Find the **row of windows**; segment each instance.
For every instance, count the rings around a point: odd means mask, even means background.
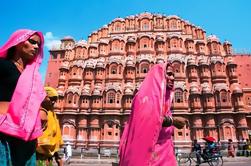
[[[104,103],[106,103],[106,102],[110,104],[116,103],[119,104],[121,99],[121,94],[117,94],[113,92],[111,92],[107,94],[107,98],[104,99]],[[215,95],[215,99],[217,103],[225,103],[230,102],[231,98],[229,93],[223,91]],[[174,94],[174,100],[172,100],[176,103],[180,103],[187,102],[187,93],[180,90],[176,90]],[[76,104],[79,97],[76,95],[71,95],[71,94],[67,96],[68,105],[69,104],[73,103]],[[94,103],[99,103],[101,102],[101,98],[96,98],[91,101]],[[90,99],[84,98],[82,99],[82,103],[88,103]],[[127,103],[131,103],[132,101],[132,99],[130,98],[128,98],[124,101]],[[193,102],[194,101],[199,101],[199,98],[194,98]],[[205,99],[206,102],[210,102],[210,98],[207,98],[207,100]],[[251,103],[248,99],[249,102],[247,102],[251,104]]]
[[[107,74],[121,74],[122,72],[122,66],[111,65],[109,70],[107,70]],[[214,65],[212,65],[212,73],[219,72],[225,72],[225,66],[221,64],[217,63]],[[142,73],[146,73],[149,71],[150,65],[148,64],[144,64],[144,63],[140,65],[140,69],[139,71],[136,67],[137,71],[136,69],[137,74]],[[184,73],[185,67],[184,69],[183,65],[176,63],[173,64],[174,72],[177,73]],[[79,67],[78,71],[75,67],[75,69],[72,69],[71,73],[73,74],[71,75],[76,75],[77,72],[80,76],[82,68],[81,70]],[[205,67],[202,67],[202,68],[198,70],[205,72],[209,72],[209,68]],[[85,74],[86,75],[92,75],[92,70],[90,70],[86,69]],[[193,73],[195,73],[198,69],[194,67],[188,70],[192,72]],[[231,67],[229,72],[236,72],[236,68],[235,67]],[[100,70],[97,70],[96,73],[97,75],[101,75],[104,73]],[[126,73],[128,74],[133,74],[133,70],[129,70],[130,71]],[[60,72],[60,76],[66,75],[65,74],[65,72]]]
[[[170,20],[161,19],[151,20],[144,19],[139,21],[135,20],[129,20],[126,25],[124,22],[116,22],[113,24],[112,25],[112,30],[115,32],[120,32],[126,30],[124,29],[131,30],[136,30],[136,29],[139,24],[139,28],[141,28],[141,30],[152,30],[153,28],[160,29],[177,30],[181,30],[181,27],[184,31],[185,29],[189,34],[193,32],[192,31],[202,38],[203,36],[203,31],[199,29],[192,29],[191,25],[185,24],[179,20],[172,19]]]
[[[226,103],[231,101],[231,98],[229,93],[224,91],[219,92],[221,93],[217,93],[215,94],[215,98],[217,102],[218,103]],[[174,98],[174,102],[177,103],[182,103],[187,101],[187,93],[182,91],[178,89],[178,90],[175,91]],[[210,98],[207,98],[207,102],[210,102]],[[200,100],[198,99],[200,98],[195,98],[195,99],[194,101]]]
[[[212,43],[212,45],[210,46],[203,46],[200,44],[195,44],[191,41],[187,41],[185,42],[181,39],[171,38],[170,40],[164,41],[156,41],[147,37],[142,37],[139,41],[135,40],[137,44],[129,43],[122,42],[118,40],[113,40],[109,45],[109,47],[110,51],[124,51],[124,49],[128,51],[128,50],[133,51],[138,51],[136,50],[135,49],[135,45],[138,45],[138,49],[143,48],[143,49],[147,48],[158,49],[163,49],[166,44],[166,48],[176,48],[183,49],[183,45],[189,52],[193,51],[200,52],[198,53],[203,52],[208,48],[209,53],[212,54],[221,54],[220,48],[221,46],[220,44]],[[75,57],[80,58],[83,56],[87,57],[87,54],[91,56],[92,57],[99,53],[105,54],[108,53],[107,47],[108,45],[100,44],[99,48],[92,47],[87,50],[87,48],[77,48],[76,50]],[[51,54],[51,59],[57,59],[58,56],[60,56],[60,59],[65,59],[63,58],[69,59],[71,55],[73,55],[74,51],[73,50],[71,51],[66,51],[65,54],[57,54],[55,53]],[[228,53],[231,48],[227,47],[224,47],[224,51]]]
[[[183,43],[187,50],[192,51],[195,47],[197,52],[202,52],[204,51],[206,47],[197,45],[192,43],[184,44],[182,40],[176,39],[171,39],[169,42],[169,40],[166,42],[155,42],[154,44],[154,40],[152,40],[146,39],[148,40],[144,40],[140,41],[137,48],[139,49],[143,48],[144,49],[149,48],[154,49],[164,49],[166,44],[166,48],[183,48]],[[126,48],[124,48],[124,42],[120,43],[122,44],[116,43],[112,43],[109,50],[112,51],[124,51],[124,49],[132,51],[137,51],[135,46],[137,44],[128,43],[126,44]],[[83,55],[89,54],[91,56],[97,54],[98,52],[97,48],[90,48],[87,54],[87,49],[81,49],[85,51],[77,51],[76,53],[76,57],[80,58],[82,54]],[[105,45],[101,45],[99,49],[99,52],[104,53],[108,52]],[[51,59],[56,59],[57,57],[57,55],[52,55]],[[208,51],[209,49],[210,53],[217,52],[214,50],[213,52],[209,46]],[[64,58],[64,55],[62,53],[60,56],[61,59]],[[68,53],[65,57],[68,57],[69,59],[70,53],[68,56]],[[220,51],[216,51],[219,52],[220,54]]]
[[[121,94],[117,93],[116,95],[114,92],[111,92],[107,94],[107,98],[104,98],[104,103],[106,103],[106,102],[110,104],[116,103],[119,104],[121,99]],[[68,104],[77,104],[77,102],[79,98],[79,97],[80,96],[76,95],[69,94],[66,99]],[[101,98],[95,98],[91,101],[94,103],[99,103],[101,102]],[[86,98],[83,98],[82,101],[82,103],[88,103],[90,99]],[[130,98],[125,99],[126,103],[131,103],[132,99]]]

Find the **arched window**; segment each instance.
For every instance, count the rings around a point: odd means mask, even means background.
[[[74,94],[70,93],[68,95],[67,101],[68,99],[68,104],[71,104],[73,100],[73,95]]]
[[[120,49],[120,44],[119,40],[114,40],[112,43],[112,50],[115,51],[119,51]]]
[[[150,28],[149,27],[149,23],[147,22],[143,22],[142,29],[143,30],[149,30]]]
[[[247,104],[248,105],[250,106],[251,104],[251,96],[249,96],[246,98]]]
[[[172,41],[172,45],[170,45],[174,48],[178,47],[177,46],[177,39],[174,38],[170,41]]]
[[[176,91],[175,89],[175,96],[174,94],[175,99],[175,103],[182,103],[183,101],[183,91],[181,89],[177,89]]]
[[[108,103],[115,103],[115,92],[109,92],[108,95]]]
[[[228,101],[228,97],[226,96],[228,96],[226,91],[221,91],[220,95],[221,101],[221,102],[226,103]]]
[[[120,93],[117,93],[116,103],[119,104],[120,102]]]
[[[173,29],[177,29],[177,24],[175,20],[172,20],[170,23],[170,28]]]
[[[175,63],[174,62],[173,67],[175,73],[180,73],[181,69],[180,68],[181,65],[179,63]]]
[[[73,103],[76,104],[78,99],[78,95],[76,94],[75,93]]]
[[[115,27],[115,31],[120,31],[121,29],[120,25],[116,25]]]
[[[217,43],[212,43],[212,48],[214,52],[217,51],[217,46],[218,48]]]
[[[111,74],[117,74],[117,66],[116,65],[112,65],[111,68]]]
[[[113,122],[111,121],[107,121],[108,128],[113,128]]]
[[[77,69],[78,68],[74,67],[73,66],[71,74],[74,75],[76,75],[77,71]]]
[[[143,63],[145,64],[141,64],[141,73],[147,73],[149,70],[149,64]]]
[[[216,63],[215,66],[216,71],[221,72],[222,70],[222,65],[220,63]]]
[[[69,126],[64,126],[63,133],[63,135],[69,135],[70,134],[69,130]]]

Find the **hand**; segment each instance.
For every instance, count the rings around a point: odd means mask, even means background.
[[[171,118],[168,116],[164,116],[163,122],[162,123],[162,127],[170,127],[172,124],[173,123]]]
[[[181,117],[173,117],[173,124],[176,128],[181,129],[184,127],[187,121],[185,118]]]

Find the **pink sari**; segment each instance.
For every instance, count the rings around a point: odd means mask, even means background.
[[[120,148],[119,152],[120,158],[120,166],[149,166],[147,165],[156,166],[175,166],[176,164],[172,139],[173,127],[162,127],[163,116],[167,114],[171,115],[170,107],[171,103],[172,93],[171,91],[166,91],[166,79],[165,75],[166,69],[166,64],[157,64],[151,68],[143,82],[139,90],[135,96],[133,100],[132,111],[128,123],[125,128],[120,142]]]
[[[27,64],[24,70],[21,74],[19,78],[14,92],[11,100],[9,106],[7,114],[0,114],[0,132],[9,135],[25,140],[33,140],[43,134],[42,133],[41,124],[39,114],[39,108],[41,103],[45,96],[45,94],[43,86],[39,72],[39,68],[42,61],[43,55],[43,47],[44,39],[41,32],[23,29],[15,32],[11,35],[9,39],[4,46],[0,48],[0,58],[6,58],[8,49],[20,43],[25,41],[29,38],[35,33],[39,35],[41,40],[41,48],[38,55],[31,63]]]

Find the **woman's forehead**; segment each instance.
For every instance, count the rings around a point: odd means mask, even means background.
[[[38,34],[34,34],[29,38],[37,41],[40,41],[40,38]]]

